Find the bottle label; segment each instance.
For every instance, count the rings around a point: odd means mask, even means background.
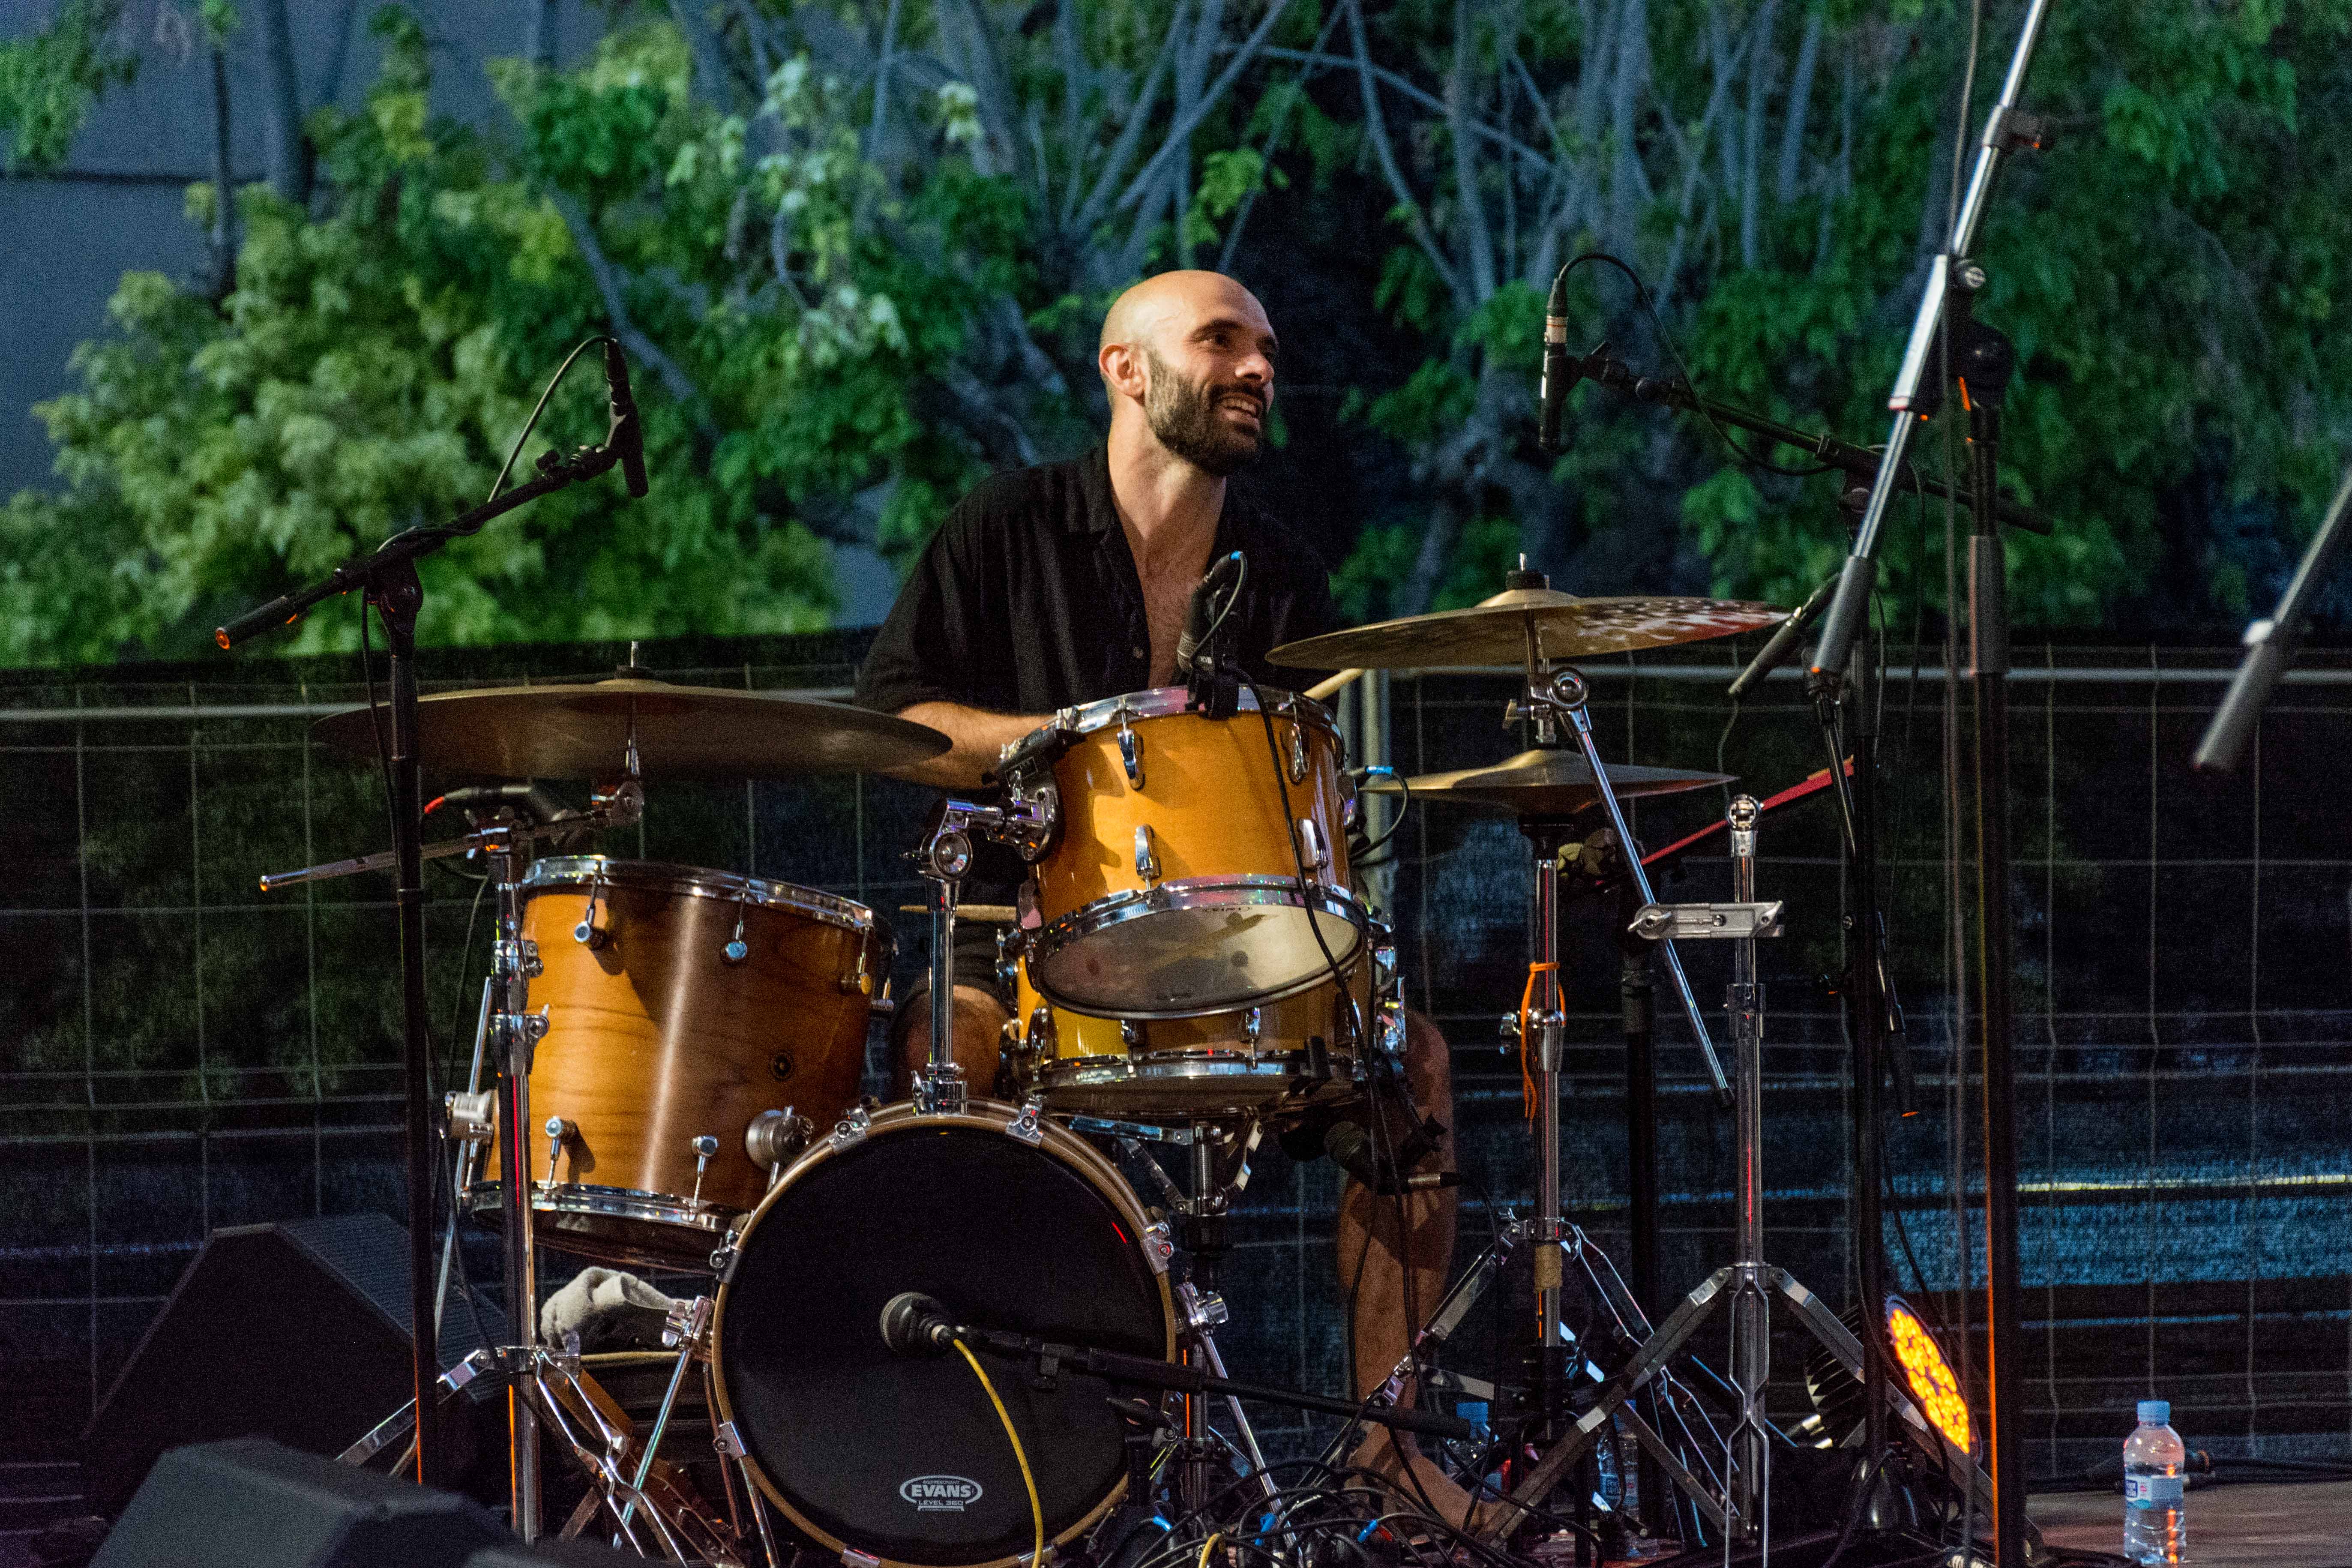
[[[2124,1495],[2127,1507],[2145,1509],[2179,1508],[2184,1496],[2184,1479],[2181,1476],[2155,1474],[2137,1475],[2126,1474],[2124,1484]]]

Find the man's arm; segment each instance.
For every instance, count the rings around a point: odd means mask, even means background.
[[[967,789],[978,786],[994,765],[1003,746],[1019,741],[1049,721],[1050,716],[1008,715],[955,702],[933,700],[917,703],[898,710],[898,717],[938,730],[952,741],[950,751],[917,763],[887,771],[891,776],[945,789]]]

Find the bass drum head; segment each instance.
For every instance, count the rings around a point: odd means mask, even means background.
[[[896,1106],[878,1114],[867,1136],[843,1150],[820,1144],[761,1205],[740,1240],[734,1274],[719,1296],[715,1358],[722,1417],[734,1422],[761,1489],[795,1524],[835,1552],[847,1546],[890,1563],[950,1568],[1012,1563],[1033,1551],[1032,1514],[1021,1471],[991,1400],[961,1355],[909,1360],[885,1349],[878,1324],[884,1305],[903,1290],[932,1294],[965,1322],[1159,1359],[1172,1356],[1175,1328],[1165,1279],[1151,1264],[1138,1207],[1109,1166],[1071,1135],[1048,1126],[1035,1146],[1005,1131],[1013,1109],[977,1100],[961,1116],[923,1116]],[[1123,1427],[1102,1381],[1065,1372],[1045,1391],[1019,1362],[982,1357],[1028,1457],[1049,1543],[1075,1536],[1115,1503],[1125,1482]]]

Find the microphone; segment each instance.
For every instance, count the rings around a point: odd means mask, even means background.
[[[1578,377],[1567,348],[1567,300],[1564,270],[1553,281],[1547,305],[1539,400],[1538,447],[1549,454],[1561,451],[1560,435],[1561,416],[1567,396]]]
[[[1187,616],[1175,649],[1175,671],[1181,676],[1189,677],[1192,672],[1201,643],[1209,634],[1211,601],[1216,587],[1239,570],[1243,558],[1239,551],[1230,552],[1212,564],[1193,589],[1188,605]]]
[[[945,1305],[935,1298],[915,1291],[905,1291],[890,1299],[880,1313],[879,1325],[884,1344],[895,1354],[914,1359],[945,1356],[955,1338],[956,1324]]]
[[[1335,1123],[1325,1135],[1323,1152],[1337,1164],[1369,1189],[1382,1195],[1448,1187],[1459,1184],[1459,1174],[1452,1172],[1419,1172],[1404,1174],[1401,1182],[1386,1180],[1365,1129],[1352,1122],[1342,1121]]]
[[[603,347],[611,424],[606,442],[615,447],[628,493],[632,498],[644,498],[649,488],[645,463],[641,420],[632,395],[625,355],[619,343],[607,336]]]
[[[1789,658],[1807,628],[1821,612],[1839,580],[1834,576],[1823,581],[1800,607],[1781,622],[1762,648],[1727,689],[1727,694],[1733,701],[1742,700],[1747,692]]]

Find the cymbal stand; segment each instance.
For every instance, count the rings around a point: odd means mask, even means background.
[[[1803,1326],[1859,1376],[1863,1352],[1853,1335],[1801,1283],[1762,1259],[1761,1100],[1762,989],[1756,977],[1754,942],[1780,932],[1781,904],[1753,900],[1758,803],[1744,794],[1733,801],[1730,820],[1736,900],[1726,904],[1645,905],[1633,922],[1636,932],[1656,942],[1674,936],[1736,940],[1734,980],[1727,996],[1734,1021],[1738,1083],[1736,1130],[1740,1182],[1736,1262],[1718,1269],[1688,1296],[1604,1388],[1601,1398],[1523,1479],[1510,1500],[1522,1507],[1537,1505],[1608,1427],[1615,1414],[1674,1357],[1727,1289],[1733,1297],[1733,1377],[1742,1408],[1727,1458],[1730,1486],[1725,1500],[1726,1531],[1754,1542],[1765,1538],[1770,1430],[1763,1415],[1762,1394],[1769,1362],[1769,1297],[1774,1291],[1789,1299]],[[1497,1541],[1514,1526],[1517,1510],[1503,1510],[1486,1533]]]
[[[530,1204],[531,1145],[528,1079],[537,1042],[548,1031],[547,1013],[528,1011],[529,983],[542,968],[535,943],[523,935],[520,879],[534,842],[584,830],[611,831],[634,826],[642,816],[644,798],[633,724],[617,783],[597,785],[587,811],[563,813],[545,822],[524,823],[504,811],[501,819],[459,841],[484,853],[497,900],[497,938],[487,996],[487,1027],[501,1076],[496,1093],[495,1121],[478,1089],[444,1100],[448,1133],[471,1147],[499,1131],[501,1215],[508,1342],[492,1354],[493,1364],[509,1379],[531,1378],[539,1347],[533,1218]],[[541,1534],[539,1419],[520,1382],[510,1384],[509,1417],[510,1521],[526,1542]],[[260,885],[269,890],[381,868],[382,856],[369,856],[264,876]],[[593,946],[604,935],[594,923],[593,901],[573,939]],[[418,1317],[438,1325],[440,1310],[436,1293]],[[413,1421],[414,1398],[391,1422]],[[470,1170],[470,1155],[461,1157],[460,1176]],[[431,1359],[438,1345],[427,1342],[425,1354]]]

